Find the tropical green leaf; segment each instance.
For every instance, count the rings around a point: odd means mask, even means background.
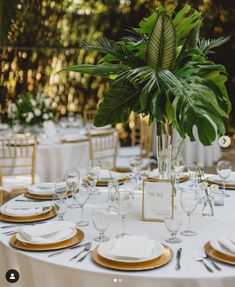
[[[215,48],[222,45],[231,39],[229,38],[231,37],[220,37],[216,39],[208,39],[202,38],[198,40],[197,46],[200,51],[205,54],[212,53],[211,49]]]
[[[120,85],[120,83],[117,84],[114,82],[111,84],[109,89],[105,93],[103,101],[100,103],[94,122],[95,126],[100,127],[110,124],[114,124],[122,122],[127,122],[130,114],[132,110],[139,111],[140,108],[138,100],[138,96],[139,92],[133,85],[126,81],[123,81]]]
[[[148,65],[154,68],[158,67],[166,69],[170,69],[175,57],[176,53],[176,40],[175,29],[170,16],[168,16],[165,12],[161,12],[158,16],[154,27],[149,40],[147,51],[147,55]]]
[[[191,30],[192,30],[199,27],[201,20],[201,13],[193,9],[188,5],[186,5],[178,12],[173,20],[173,23],[175,27],[176,33],[176,37],[179,45],[183,45],[185,41]]]
[[[83,64],[81,65],[77,65],[69,67],[66,68],[60,71],[68,71],[79,72],[84,74],[88,74],[92,75],[97,76],[107,77],[111,75],[115,75],[128,68],[127,66],[123,65],[117,65],[113,64],[111,65],[107,64],[93,65],[87,64]]]

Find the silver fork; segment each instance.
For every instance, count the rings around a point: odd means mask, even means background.
[[[83,251],[84,253],[77,261],[76,263],[82,262],[87,256],[89,254],[93,251],[96,247],[92,249],[92,246],[89,250],[85,250]],[[97,248],[99,246],[98,244]]]
[[[213,273],[214,272],[209,265],[206,264],[203,258],[204,257],[202,257],[196,252],[194,252],[194,258],[196,261],[201,263],[209,272]]]
[[[54,252],[48,255],[48,257],[53,257],[61,254],[64,253],[68,252],[74,249],[83,247],[88,243],[82,243],[84,244],[79,244],[68,248],[57,252]]]
[[[92,243],[90,242],[88,242],[81,251],[79,251],[76,255],[69,259],[69,261],[76,260],[74,259],[78,258],[79,255],[84,252],[89,251],[92,245]]]
[[[202,258],[205,259],[213,265],[216,270],[221,271],[222,271],[221,267],[218,265],[217,265],[215,261],[204,252],[203,253]]]

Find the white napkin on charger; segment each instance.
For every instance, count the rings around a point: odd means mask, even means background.
[[[235,184],[235,172],[231,172],[230,177],[226,180],[226,184]],[[214,175],[210,177],[208,177],[214,181],[222,184],[223,182],[223,180],[218,176],[220,175]]]
[[[108,169],[102,169],[100,170],[99,179],[102,180],[109,180],[111,179],[110,172]],[[116,172],[111,171],[111,176],[112,174],[113,179],[119,179],[123,177],[123,174]]]
[[[17,206],[12,205],[6,205],[1,208],[1,212],[6,215],[13,216],[30,216],[42,213],[43,211],[43,206],[27,207],[22,207],[15,205]]]
[[[230,251],[235,254],[235,233],[231,234],[228,234],[230,235],[220,237],[218,240],[221,245],[225,247]]]
[[[74,233],[74,229],[76,228],[76,224],[66,221],[63,221],[59,222],[49,222],[44,224],[40,224],[33,226],[25,227],[18,230],[19,234],[26,240],[31,243],[40,243],[55,242],[64,238]]]
[[[35,186],[30,186],[29,188],[28,186],[28,191],[33,194],[47,195],[51,195],[55,194],[55,188],[46,189],[44,188],[39,188]]]
[[[155,247],[155,243],[154,241],[147,238],[148,237],[131,235],[130,236],[126,236],[122,238],[117,239],[117,240],[114,244],[109,253],[111,256],[116,258],[131,259],[139,260],[142,259],[149,258],[153,252]]]

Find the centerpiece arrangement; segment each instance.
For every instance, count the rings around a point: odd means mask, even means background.
[[[226,70],[223,65],[217,64],[207,58],[212,49],[226,42],[229,38],[221,38],[208,40],[199,37],[200,27],[202,23],[202,14],[187,5],[177,13],[173,11],[168,11],[162,7],[158,7],[154,13],[140,22],[138,27],[131,30],[131,35],[123,38],[116,42],[105,38],[101,38],[92,43],[81,43],[81,48],[93,51],[97,51],[103,56],[97,65],[86,64],[69,67],[64,70],[83,73],[110,79],[108,88],[104,95],[104,99],[100,104],[94,121],[95,125],[100,127],[106,125],[127,122],[132,111],[149,117],[149,124],[155,121],[157,125],[158,161],[160,178],[169,178],[171,171],[172,127],[176,129],[182,138],[189,137],[191,141],[195,141],[195,126],[200,140],[203,145],[209,145],[215,140],[217,135],[221,135],[225,133],[224,118],[228,118],[231,106],[225,85],[227,78]]]
[[[17,99],[17,101],[11,104],[9,108],[9,113],[8,115],[12,126],[13,125],[18,124],[25,128],[25,127],[29,127],[42,126],[43,122],[54,118],[54,110],[51,105],[51,98],[47,97],[40,94],[35,95],[29,92]]]

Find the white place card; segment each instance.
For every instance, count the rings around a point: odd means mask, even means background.
[[[142,221],[164,221],[164,216],[167,211],[171,210],[173,217],[174,195],[174,191],[173,184],[171,180],[155,180],[145,179],[143,182],[142,208]]]

